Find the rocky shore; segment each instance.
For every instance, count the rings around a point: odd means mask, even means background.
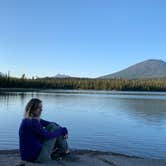
[[[166,160],[152,159],[145,158],[141,158],[133,156],[124,155],[110,152],[106,152],[87,150],[72,150],[72,153],[76,155],[79,159],[78,161],[71,161],[65,160],[57,161],[53,161],[46,163],[41,164],[33,163],[27,163],[24,165],[29,166],[55,166],[166,166]],[[0,166],[18,166],[20,163],[20,156],[18,150],[0,150]]]

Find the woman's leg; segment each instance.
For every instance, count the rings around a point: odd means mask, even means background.
[[[67,141],[66,137],[65,139],[64,136],[60,136],[58,137],[57,137],[53,150],[56,149],[57,149],[62,152],[64,153],[69,152],[69,147]],[[56,126],[56,128],[59,128],[61,126]]]
[[[43,143],[41,151],[36,161],[37,162],[45,162],[50,160],[51,158],[50,159],[50,154],[51,154],[54,148],[56,148],[56,144],[58,148],[61,147],[59,148],[64,150],[64,151],[68,150],[68,145],[66,139],[63,138],[63,136],[59,136],[61,137],[50,139],[43,142],[45,143]],[[50,124],[46,126],[46,130],[50,131],[54,131],[60,127],[53,123],[50,123]]]

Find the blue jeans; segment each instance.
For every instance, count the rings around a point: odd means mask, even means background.
[[[42,148],[38,157],[36,160],[36,162],[45,162],[51,160],[50,156],[52,151],[53,151],[53,149],[57,148],[63,152],[65,152],[69,149],[67,141],[64,137],[65,136],[59,136],[59,137],[46,140],[44,142],[42,146]],[[50,124],[46,126],[46,130],[50,131],[54,131],[60,127],[60,126],[57,125],[53,123],[50,123]]]

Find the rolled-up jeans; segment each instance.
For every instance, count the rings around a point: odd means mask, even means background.
[[[58,136],[60,137],[45,140],[43,143],[42,148],[40,152],[38,157],[35,162],[45,162],[51,160],[51,157],[50,156],[52,152],[55,148],[57,148],[63,152],[65,152],[69,149],[68,144],[66,138],[63,137],[65,136]],[[54,131],[59,128],[60,128],[60,126],[55,124],[56,123],[49,123],[51,124],[47,125],[45,129],[49,131]]]

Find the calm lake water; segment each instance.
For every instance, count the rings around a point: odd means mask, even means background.
[[[166,159],[166,93],[148,92],[121,92],[101,91],[55,90],[43,90],[36,92],[35,91],[29,92],[0,92],[0,149],[14,149],[18,148],[18,128],[23,116],[24,108],[27,102],[33,97],[37,97],[43,100],[43,107],[42,118],[50,121],[54,121],[68,128],[69,132],[69,137],[68,141],[71,148],[84,149],[89,149],[115,152],[145,157]]]

